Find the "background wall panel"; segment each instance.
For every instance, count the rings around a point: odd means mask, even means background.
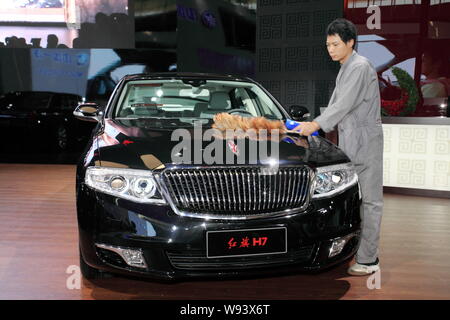
[[[286,107],[296,104],[304,105],[311,111],[314,116],[319,114],[321,107],[326,107],[334,86],[336,76],[339,70],[339,64],[332,61],[328,55],[325,45],[326,38],[325,33],[326,27],[332,20],[343,16],[344,1],[304,0],[260,0],[257,5],[256,58],[256,80],[261,82]]]

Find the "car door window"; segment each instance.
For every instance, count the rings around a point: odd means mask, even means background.
[[[253,101],[252,100],[249,95],[245,88],[241,88],[239,87],[234,90],[234,96],[237,104],[236,108],[240,108],[250,112],[252,115],[257,116],[259,115]]]

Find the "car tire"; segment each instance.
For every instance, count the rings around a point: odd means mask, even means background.
[[[113,277],[110,273],[104,272],[90,266],[85,262],[80,249],[79,251],[80,269],[82,276],[86,279],[91,280],[107,278]]]

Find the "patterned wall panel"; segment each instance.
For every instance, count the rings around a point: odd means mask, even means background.
[[[299,104],[308,107],[313,116],[318,116],[320,107],[326,106],[331,95],[339,68],[339,63],[331,61],[325,46],[325,31],[327,26],[332,20],[343,16],[343,0],[330,1],[322,0],[259,0],[257,12],[257,28],[256,57],[257,61],[256,80],[270,86],[269,90],[278,98],[285,108],[294,104]],[[275,87],[275,81],[279,81]],[[276,93],[270,90],[277,90]]]
[[[259,56],[258,69],[263,72],[281,72],[282,68],[282,56],[281,52],[282,52],[281,48],[264,48],[259,51]]]
[[[289,47],[285,48],[285,71],[291,72],[295,72],[299,71],[304,72],[309,70],[309,60],[310,62],[309,53],[309,48],[305,46],[300,47]]]
[[[309,89],[309,82],[305,80],[296,81],[294,80],[287,80],[285,84],[284,103],[288,106],[296,104],[306,105],[307,101],[307,97]]]
[[[278,14],[273,15],[265,15],[259,17],[259,39],[262,40],[281,39],[283,34],[283,16]]]
[[[282,88],[281,81],[277,80],[269,80],[267,81],[262,81],[260,82],[275,98],[281,102],[282,102],[283,97],[281,92]]]
[[[326,34],[325,33],[326,28],[330,22],[334,20],[338,15],[338,10],[319,10],[313,12],[312,34],[316,37],[322,37]]]
[[[311,14],[308,12],[298,12],[294,13],[290,13],[286,14],[286,38],[290,39],[295,38],[293,39],[305,38],[310,36],[311,22]]]
[[[450,126],[428,125],[415,125],[383,124],[384,138],[384,185],[391,187],[398,187],[433,190],[450,191]]]
[[[316,80],[314,83],[314,95],[315,107],[318,108],[326,107],[328,105],[329,97],[331,96],[335,86],[335,80]]]

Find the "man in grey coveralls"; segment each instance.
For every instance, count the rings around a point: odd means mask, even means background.
[[[356,255],[356,263],[349,268],[348,272],[353,275],[367,275],[379,270],[378,250],[383,203],[382,179],[383,175],[383,136],[380,113],[380,98],[377,74],[370,62],[353,50],[356,40],[356,28],[350,21],[343,19],[336,19],[327,27],[327,48],[331,58],[341,63],[341,67],[336,80],[336,85],[328,106],[323,113],[311,122],[302,122],[300,134],[308,135],[319,129],[329,133],[337,124],[339,136],[339,146],[348,156],[353,163],[360,182],[362,197],[362,229],[360,246]]]

